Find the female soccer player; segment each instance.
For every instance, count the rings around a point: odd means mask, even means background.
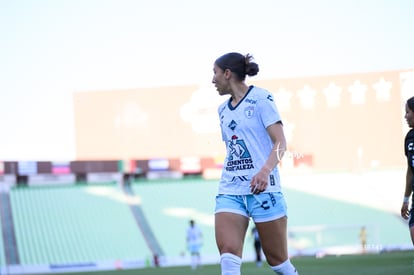
[[[404,145],[405,154],[407,159],[407,164],[406,181],[403,202],[401,209],[401,216],[405,219],[409,220],[410,235],[413,245],[414,243],[414,206],[413,208],[414,200],[414,196],[412,199],[411,206],[411,210],[409,210],[409,205],[410,197],[412,193],[414,186],[413,178],[414,170],[414,107],[414,97],[409,98],[405,105],[405,118],[410,129],[406,135]]]
[[[194,271],[198,266],[200,266],[201,262],[200,250],[202,245],[202,233],[200,228],[196,225],[194,220],[190,220],[189,225],[189,226],[186,231],[186,235],[187,247],[190,253],[191,259],[191,267]]]
[[[287,209],[281,187],[277,165],[280,161],[286,149],[286,144],[282,121],[271,93],[261,88],[254,86],[248,86],[245,82],[246,75],[253,76],[257,74],[259,70],[258,64],[252,61],[252,56],[232,52],[219,57],[214,64],[214,74],[212,82],[220,95],[230,95],[227,100],[219,106],[218,111],[222,136],[227,152],[216,199],[215,216],[215,231],[216,241],[220,255],[222,275],[240,275],[243,245],[250,218],[251,217],[259,233],[266,259],[272,270],[277,274],[289,275],[298,273],[288,258],[287,239]]]

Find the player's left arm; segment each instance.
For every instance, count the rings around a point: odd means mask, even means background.
[[[283,129],[283,125],[280,121],[271,125],[267,128],[267,131],[274,145],[272,150],[270,153],[268,158],[266,162],[262,168],[269,171],[269,173],[277,166],[283,157],[284,154],[286,150],[286,141]]]
[[[409,200],[411,196],[412,192],[412,186],[413,174],[411,169],[408,165],[406,173],[406,181],[404,195],[404,199],[401,208],[401,216],[405,219],[409,219],[410,214],[409,207]]]
[[[269,175],[272,171],[280,162],[286,150],[286,141],[283,129],[283,125],[280,121],[267,127],[267,131],[274,145],[265,163],[259,172],[252,178],[251,183],[251,189],[252,193],[257,194],[265,190],[267,186],[268,182]]]

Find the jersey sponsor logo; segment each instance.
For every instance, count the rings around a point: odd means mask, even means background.
[[[253,161],[244,141],[244,140],[240,139],[234,134],[229,142],[228,140],[228,146],[229,156],[226,165],[225,169],[228,171],[234,171],[245,170],[254,168]]]
[[[235,129],[237,125],[237,123],[233,120],[229,123],[228,127],[232,130],[236,130]]]
[[[246,98],[245,101],[246,103],[255,104],[257,103],[257,100],[253,100],[253,99]]]
[[[254,112],[254,106],[250,106],[246,107],[244,111],[247,118],[249,119],[253,116]]]

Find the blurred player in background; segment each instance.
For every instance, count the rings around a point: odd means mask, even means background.
[[[256,227],[253,227],[252,231],[253,241],[256,257],[256,265],[259,267],[263,266],[262,265],[261,253],[262,247],[259,234]]]
[[[272,94],[268,91],[255,86],[248,86],[245,82],[246,75],[253,76],[257,74],[259,70],[258,64],[252,61],[252,56],[233,52],[223,55],[215,61],[213,70],[214,74],[212,82],[220,95],[229,95],[229,99],[220,105],[218,109],[222,138],[226,146],[226,156],[216,198],[215,219],[215,231],[216,241],[220,254],[222,275],[240,275],[243,246],[249,222],[250,216],[257,228],[262,244],[262,248],[268,263],[273,271],[277,274],[289,275],[298,274],[288,257],[287,240],[287,209],[281,187],[277,165],[280,161],[286,149],[286,144],[281,117],[276,107]]]
[[[361,245],[362,253],[366,253],[367,245],[367,231],[365,226],[362,226],[360,230],[359,237]]]
[[[411,205],[411,210],[409,210],[409,204],[413,189],[413,185],[414,163],[414,104],[414,97],[410,97],[407,101],[405,105],[405,118],[410,129],[406,135],[404,145],[404,149],[407,160],[407,167],[405,188],[403,202],[401,209],[401,216],[405,219],[409,220],[409,225],[411,240],[414,245],[414,208],[413,206],[414,198],[412,198]]]
[[[200,251],[202,244],[202,233],[200,228],[195,224],[194,220],[190,220],[189,225],[189,226],[186,231],[186,236],[187,248],[190,254],[191,258],[191,267],[194,271],[201,263],[201,258]]]

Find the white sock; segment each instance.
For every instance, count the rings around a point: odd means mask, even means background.
[[[198,255],[196,257],[196,264],[197,266],[201,266],[201,257],[202,256]]]
[[[198,263],[198,259],[197,255],[192,255],[191,258],[191,267],[193,270],[197,268]]]
[[[241,262],[241,258],[233,254],[229,253],[223,253],[220,257],[221,259],[220,264],[221,262],[221,267],[222,275],[240,275]]]
[[[271,268],[276,274],[281,275],[298,275],[298,273],[296,269],[292,264],[289,259],[287,260],[281,264],[276,266],[272,266]]]

